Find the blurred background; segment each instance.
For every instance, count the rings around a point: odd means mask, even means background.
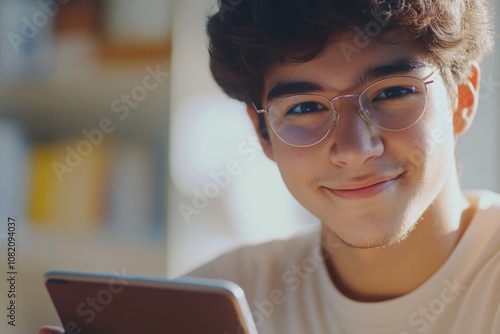
[[[288,235],[301,226],[315,221],[286,191],[275,165],[264,157],[242,104],[227,98],[213,82],[208,69],[207,42],[204,29],[206,16],[215,10],[215,0],[0,0],[0,255],[0,277],[7,273],[6,246],[7,220],[12,216],[17,222],[17,327],[8,326],[5,317],[0,322],[0,333],[33,333],[40,325],[59,323],[43,284],[43,272],[54,268],[108,272],[116,271],[139,275],[176,277],[223,252],[240,245]],[[500,124],[499,104],[500,68],[493,55],[483,63],[480,107],[475,124],[459,143],[459,156],[463,171],[462,181],[465,188],[500,190],[500,135],[497,129]],[[7,305],[6,293],[0,294],[0,305]],[[0,278],[0,291],[6,291],[6,281]]]

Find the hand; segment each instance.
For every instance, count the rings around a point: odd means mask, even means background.
[[[64,334],[64,330],[62,328],[51,326],[43,326],[43,327],[39,329],[38,334]]]

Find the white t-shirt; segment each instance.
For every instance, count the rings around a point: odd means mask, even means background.
[[[418,288],[404,296],[387,301],[366,303],[348,299],[337,290],[331,280],[320,252],[318,226],[311,227],[285,240],[277,240],[258,245],[247,246],[222,256],[192,272],[188,276],[233,280],[242,287],[248,300],[259,333],[285,334],[298,333],[302,334],[323,333],[356,334],[415,334],[424,333],[447,334],[500,334],[500,195],[489,192],[481,192],[473,195],[478,198],[478,209],[467,230],[451,255],[439,270]]]

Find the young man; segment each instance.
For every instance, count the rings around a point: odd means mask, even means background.
[[[480,70],[478,64],[484,53],[493,48],[489,6],[481,0],[433,1],[286,1],[222,1],[220,12],[210,18],[208,25],[212,74],[227,94],[246,103],[266,155],[276,163],[289,190],[301,204],[320,219],[322,224],[289,239],[243,248],[220,258],[193,272],[195,276],[225,278],[238,282],[246,292],[260,333],[500,333],[500,196],[485,192],[465,195],[460,189],[455,153],[456,139],[470,127],[477,106]]]
[[[225,255],[191,273],[192,276],[230,279],[245,289],[259,333],[401,333],[500,333],[500,196],[486,191],[465,194],[460,188],[455,153],[456,141],[470,126],[477,108],[480,73],[479,62],[484,54],[492,49],[493,38],[489,5],[483,0],[360,0],[354,1],[312,0],[228,0],[220,2],[220,11],[209,19],[211,69],[215,79],[227,94],[246,103],[249,115],[259,135],[265,154],[276,163],[289,190],[301,204],[320,219],[321,225],[311,227],[290,238],[243,248]]]

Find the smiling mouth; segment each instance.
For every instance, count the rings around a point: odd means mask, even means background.
[[[349,199],[363,199],[367,198],[372,197],[387,190],[393,186],[400,178],[402,174],[395,177],[370,184],[366,185],[355,186],[337,189],[327,188],[329,192],[339,197]]]

